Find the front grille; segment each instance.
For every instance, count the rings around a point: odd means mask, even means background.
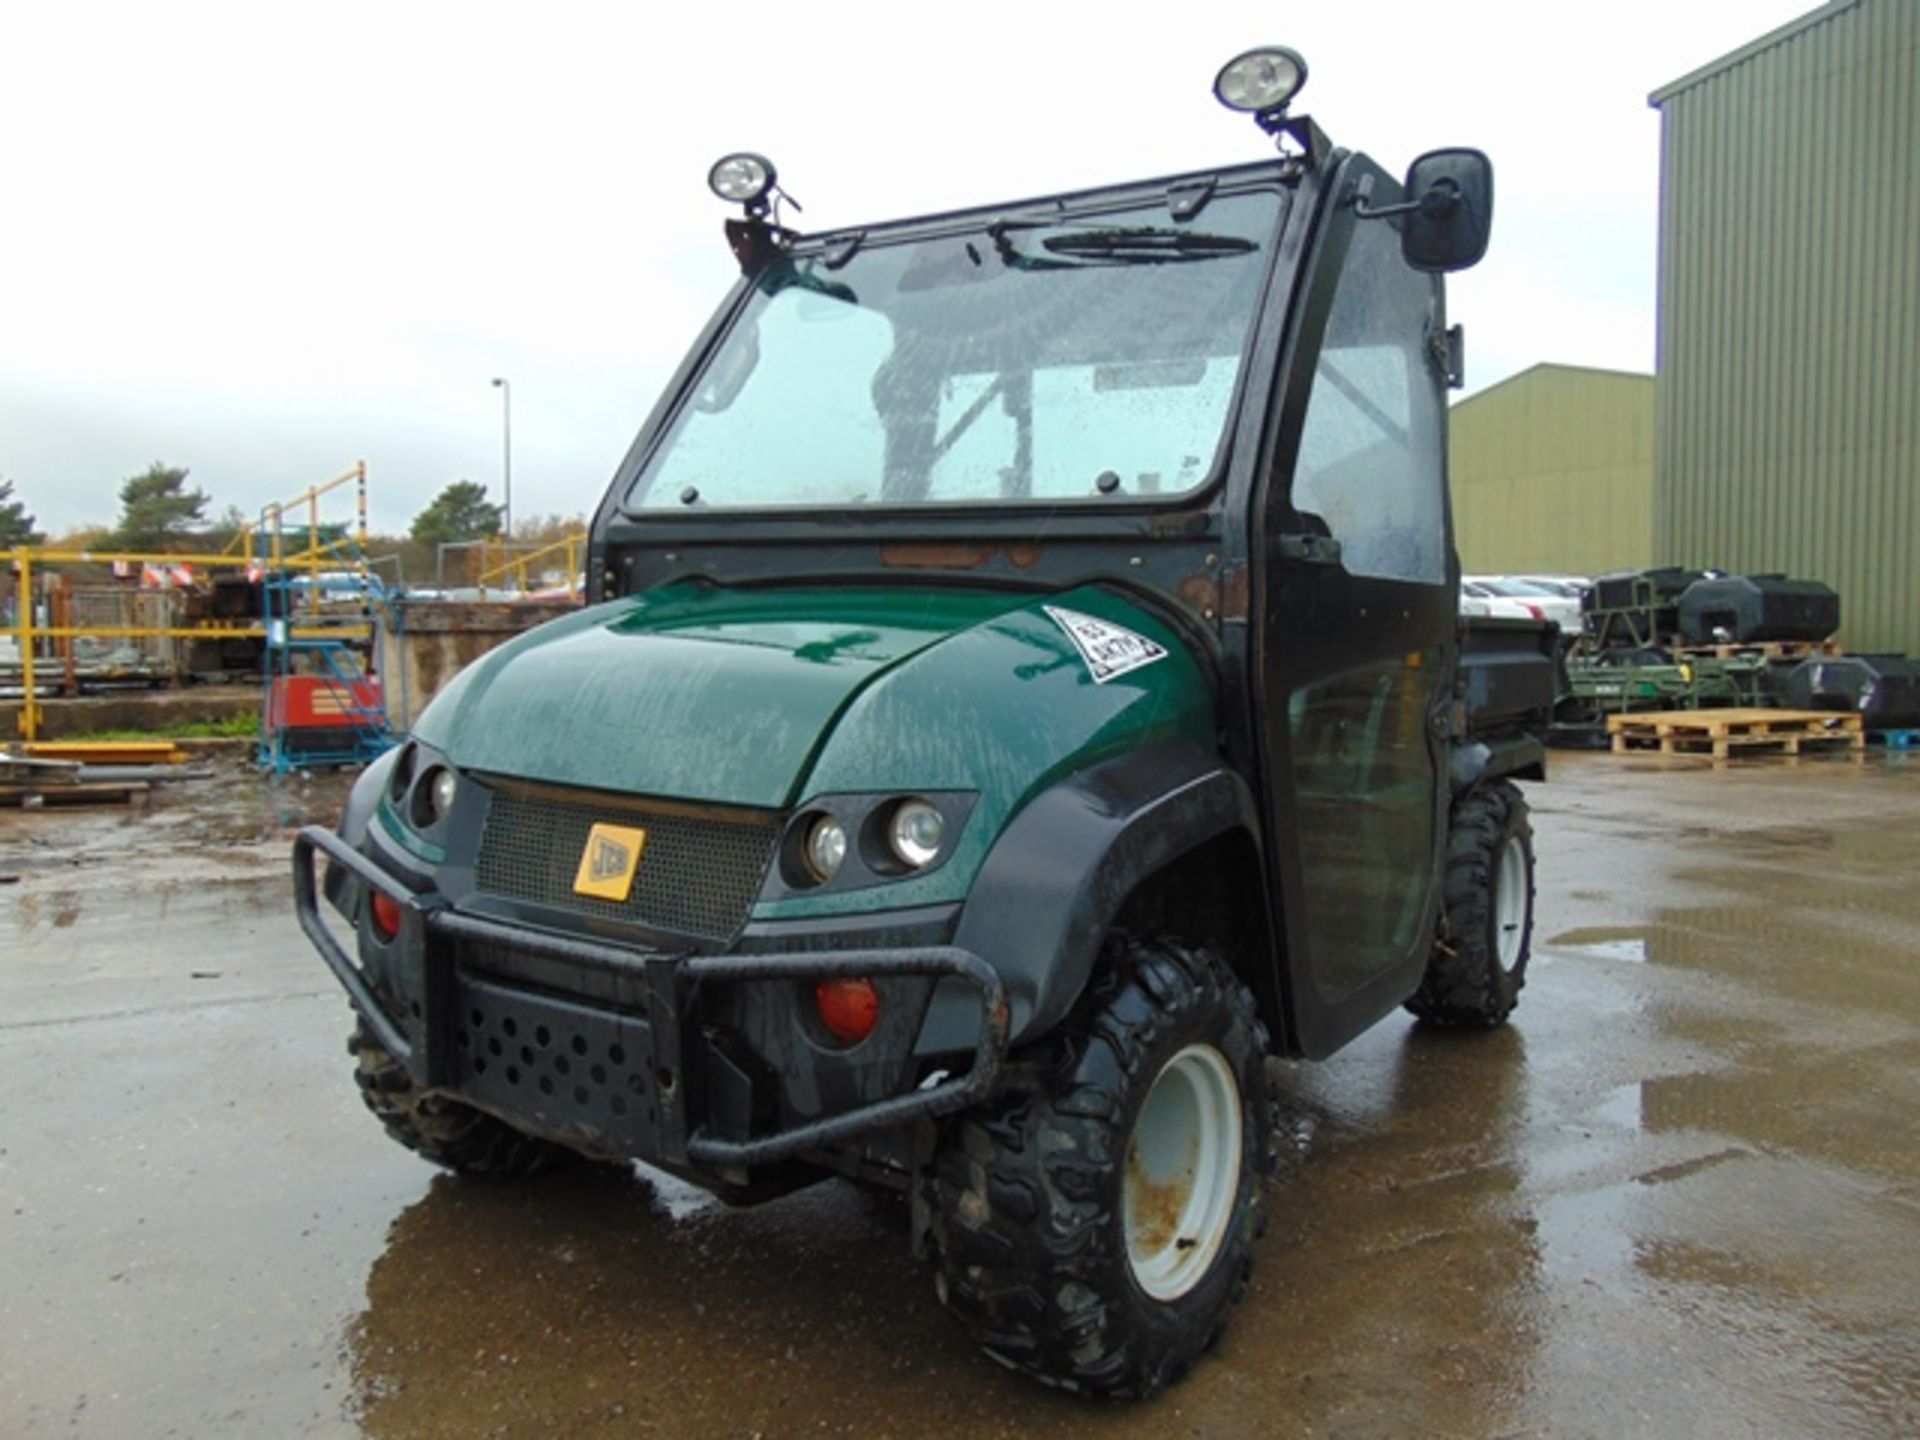
[[[494,788],[476,862],[475,883],[482,893],[708,939],[727,940],[741,927],[770,861],[779,834],[779,817],[751,810],[691,810],[591,792],[513,787]],[[577,895],[573,887],[592,826],[600,821],[646,830],[646,840],[627,901],[619,903]]]

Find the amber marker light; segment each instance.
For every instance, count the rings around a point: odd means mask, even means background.
[[[863,978],[838,978],[820,982],[815,989],[816,1009],[823,1024],[831,1035],[843,1044],[851,1046],[865,1039],[876,1027],[879,1011],[879,996],[873,981]]]
[[[402,923],[402,912],[399,904],[383,892],[376,890],[372,894],[371,908],[373,925],[376,932],[383,940],[390,941],[398,934]]]

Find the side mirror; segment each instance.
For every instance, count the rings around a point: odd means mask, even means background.
[[[1471,267],[1484,256],[1489,241],[1493,203],[1492,163],[1481,150],[1458,148],[1428,152],[1412,162],[1404,184],[1409,203],[1392,209],[1405,211],[1402,239],[1403,258],[1411,268],[1426,272],[1450,272]]]

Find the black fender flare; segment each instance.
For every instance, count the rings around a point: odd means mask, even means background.
[[[1002,977],[1011,1007],[1013,1041],[1040,1035],[1063,1019],[1087,985],[1114,918],[1139,884],[1182,856],[1234,829],[1259,837],[1258,809],[1245,781],[1213,755],[1188,742],[1165,742],[1098,762],[1054,784],[1029,802],[1006,827],[981,866],[959,918],[953,944],[986,960]],[[978,1025],[978,1002],[962,988],[943,981],[929,1007],[915,1051],[930,1054],[970,1048]]]
[[[1452,799],[1457,800],[1481,783],[1502,778],[1545,780],[1545,746],[1539,737],[1531,734],[1518,734],[1489,739],[1471,739],[1453,744],[1449,757],[1449,779]]]

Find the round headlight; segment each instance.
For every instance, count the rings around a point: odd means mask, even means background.
[[[1238,55],[1220,70],[1214,83],[1214,92],[1220,103],[1233,110],[1256,113],[1284,108],[1304,84],[1307,73],[1306,62],[1298,53],[1284,47],[1263,47]]]
[[[821,883],[830,880],[844,862],[848,849],[848,836],[844,827],[831,816],[822,816],[815,821],[807,832],[804,849],[806,863]]]
[[[888,840],[893,853],[901,862],[914,869],[923,868],[937,857],[943,840],[945,818],[935,806],[923,800],[914,799],[903,802],[895,808],[888,825]]]
[[[421,776],[413,791],[412,818],[416,826],[423,829],[436,825],[450,812],[457,792],[457,780],[452,771],[442,767],[435,767]]]
[[[772,162],[763,156],[748,151],[722,157],[709,172],[709,184],[714,193],[725,201],[749,204],[759,202],[772,188],[777,175]]]

